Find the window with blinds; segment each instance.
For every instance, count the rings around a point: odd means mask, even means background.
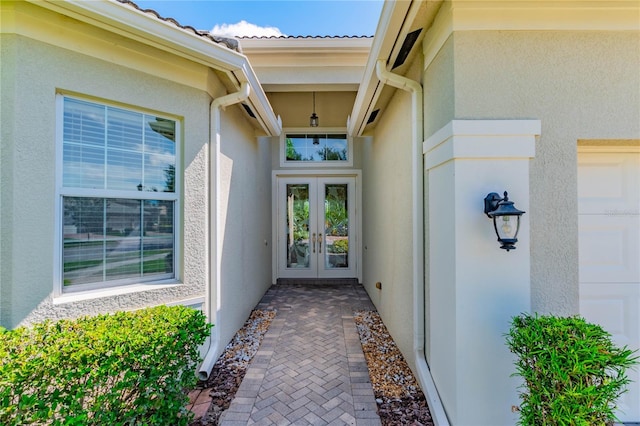
[[[175,278],[176,209],[179,195],[176,183],[177,147],[177,121],[141,112],[97,103],[71,97],[62,97],[62,176],[59,190],[62,212],[62,245],[61,268],[63,289],[81,289]]]

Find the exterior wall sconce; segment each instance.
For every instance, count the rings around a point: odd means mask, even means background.
[[[519,231],[521,216],[526,212],[516,209],[512,201],[510,201],[506,190],[503,198],[496,193],[489,193],[484,200],[484,213],[493,220],[494,228],[502,249],[509,251],[516,248],[515,244],[517,241],[517,235]]]
[[[313,112],[311,116],[310,117],[310,127],[318,127],[319,123],[319,118],[316,114],[315,109],[315,92],[313,92]]]

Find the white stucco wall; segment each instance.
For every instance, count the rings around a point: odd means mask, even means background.
[[[2,291],[2,325],[11,327],[48,318],[70,317],[146,306],[203,297],[206,283],[206,196],[207,192],[206,147],[208,140],[208,106],[211,99],[207,93],[162,79],[21,36],[2,34],[3,66],[2,187],[1,223],[2,257],[1,285]],[[55,225],[54,216],[55,189],[56,93],[72,93],[98,101],[115,102],[127,106],[170,114],[182,122],[182,162],[179,166],[184,175],[181,207],[184,220],[182,232],[179,285],[159,289],[95,298],[73,302],[64,296],[55,300],[52,296],[54,285],[54,250],[61,249],[54,246]]]
[[[532,311],[562,315],[578,313],[578,255],[576,146],[578,139],[638,139],[640,132],[640,34],[629,31],[470,31],[454,33],[455,77],[455,118],[533,118],[542,120],[542,134],[536,144],[536,158],[532,161],[530,170],[531,188],[531,277]]]
[[[513,357],[504,343],[504,337],[513,316],[530,310],[530,239],[528,215],[522,217],[516,250],[508,252],[500,249],[490,220],[483,213],[483,198],[489,193],[508,189],[518,208],[529,212],[529,163],[535,152],[535,135],[539,134],[539,122],[535,120],[453,120],[425,142],[425,168],[429,176],[430,256],[430,321],[432,325],[430,366],[432,375],[452,424],[468,425],[477,424],[505,425],[514,424],[516,419],[510,407],[518,404],[517,393],[518,380],[511,378]]]
[[[412,227],[412,206],[411,155],[412,151],[411,94],[398,90],[382,115],[372,138],[362,142],[363,192],[363,284],[398,346],[408,361],[413,365],[413,303],[412,246],[413,242]],[[375,282],[382,282],[382,290],[375,289]]]

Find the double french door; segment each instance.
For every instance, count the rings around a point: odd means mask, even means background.
[[[335,177],[278,177],[277,214],[277,245],[278,278],[351,278],[357,276],[356,263],[356,242],[355,177]]]

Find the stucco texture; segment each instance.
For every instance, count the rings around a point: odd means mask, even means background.
[[[220,176],[220,222],[221,258],[219,306],[218,318],[222,321],[217,325],[221,343],[226,344],[249,315],[271,284],[271,152],[270,141],[266,138],[255,138],[253,126],[247,125],[246,120],[238,108],[228,107],[221,115]]]
[[[424,118],[424,131],[425,139],[444,126],[455,118],[454,53],[454,46],[452,37],[449,37],[440,49],[435,57],[428,65],[423,74]]]
[[[373,138],[364,140],[362,144],[363,190],[363,284],[397,344],[408,361],[413,365],[413,278],[412,274],[413,264],[412,204],[411,155],[412,151],[411,94],[398,90],[381,116]],[[382,290],[375,289],[375,282],[382,282]]]
[[[2,193],[0,237],[2,242],[1,301],[1,325],[10,327],[50,318],[70,317],[146,306],[204,296],[206,281],[207,177],[208,107],[211,97],[205,92],[108,62],[18,35],[2,34]],[[181,230],[178,286],[91,299],[79,302],[53,303],[54,275],[54,250],[61,250],[53,244],[56,230],[55,215],[56,93],[73,93],[99,102],[104,101],[171,115],[182,123],[182,163],[178,166],[184,175],[180,210],[185,222]],[[114,48],[114,56],[128,54]]]
[[[582,139],[634,139],[640,136],[640,35],[632,32],[562,31],[469,31],[453,33],[455,89],[455,115],[456,119],[529,118],[542,120],[542,134],[536,144],[536,154],[530,165],[530,209],[528,213],[531,225],[531,298],[533,311],[561,315],[577,314],[579,310],[578,298],[577,155],[577,140]]]
[[[454,111],[454,84],[453,41],[451,36],[444,44],[423,73],[424,121],[424,133],[425,139],[455,118]],[[430,294],[431,294],[430,272],[431,246],[429,242],[433,239],[437,241],[438,237],[430,234],[430,211],[428,202],[430,195],[430,173],[424,172],[424,260],[425,282],[424,299],[425,313],[424,317],[425,341],[425,353],[427,362],[431,363],[431,336],[432,330],[430,318],[432,313]],[[436,197],[446,206],[446,201]]]

